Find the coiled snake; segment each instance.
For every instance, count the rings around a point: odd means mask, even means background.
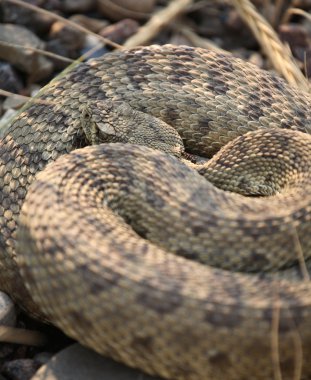
[[[311,290],[307,269],[311,251],[311,149],[310,96],[290,87],[278,77],[235,58],[200,49],[167,45],[139,48],[110,53],[99,59],[81,64],[46,87],[36,102],[31,101],[2,134],[0,142],[0,256],[0,287],[33,314],[47,319],[84,344],[103,354],[150,373],[173,379],[272,379],[281,374],[283,380],[311,375]],[[184,159],[189,153],[213,158],[207,163],[185,165]]]

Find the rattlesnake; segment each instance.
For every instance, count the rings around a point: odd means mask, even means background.
[[[290,87],[280,78],[233,57],[195,48],[164,45],[117,51],[79,65],[44,88],[36,101],[31,101],[3,132],[0,142],[0,182],[1,186],[0,227],[0,287],[32,314],[50,321],[84,344],[103,354],[150,373],[173,379],[272,379],[281,372],[283,380],[311,375],[311,367],[308,362],[311,355],[311,287],[306,274],[299,276],[304,263],[301,256],[310,257],[311,206],[310,153],[310,96]],[[212,157],[207,164],[185,164],[186,154]],[[298,279],[288,279],[289,265],[294,265]],[[246,197],[242,195],[272,195],[268,197]],[[281,267],[280,277],[272,272]]]

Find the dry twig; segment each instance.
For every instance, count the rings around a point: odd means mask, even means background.
[[[27,96],[14,93],[1,89],[0,90],[0,96],[12,97],[18,99],[22,100],[25,102],[27,102],[36,98],[34,97],[29,97]],[[52,102],[41,99],[36,99],[35,102],[39,104],[51,105],[51,103]]]
[[[0,40],[0,45],[9,47],[13,47],[21,49],[29,50],[33,52],[36,52],[42,55],[48,56],[52,58],[60,60],[65,62],[72,63],[74,60],[71,59],[48,51],[32,47],[33,46],[24,46],[17,44]]]
[[[45,335],[39,332],[16,328],[5,326],[0,326],[0,342],[4,342],[11,343],[28,345],[35,346],[41,346],[45,344],[47,339]]]
[[[306,18],[310,21],[311,21],[311,15],[307,12],[301,9],[297,8],[289,8],[286,12],[283,19],[282,18],[282,23],[288,23],[292,15],[298,15],[302,16]]]

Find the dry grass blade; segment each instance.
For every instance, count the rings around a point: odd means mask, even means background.
[[[14,93],[1,89],[0,90],[0,94],[1,96],[12,97],[19,99],[20,99],[26,102],[31,100],[32,101],[36,102],[34,103],[49,105],[53,104],[49,101],[48,101],[41,99],[37,99],[34,97],[30,97]]]
[[[281,368],[280,367],[279,344],[279,335],[280,311],[280,302],[278,294],[278,289],[276,289],[274,307],[272,313],[271,337],[271,342],[272,358],[274,369],[274,380],[282,380]]]
[[[193,0],[172,0],[166,8],[154,14],[151,18],[145,25],[140,28],[136,34],[132,36],[124,43],[124,47],[132,47],[142,45],[150,40],[158,34],[161,30],[161,29],[167,25],[184,11],[188,6],[192,4]]]
[[[301,9],[297,8],[289,8],[285,14],[283,19],[282,22],[283,23],[288,23],[292,15],[299,15],[304,17],[311,21],[311,15],[307,12]]]
[[[275,3],[275,9],[273,17],[271,21],[273,27],[277,27],[279,25],[284,14],[291,5],[293,1],[291,0],[276,0]]]
[[[282,373],[280,363],[279,340],[280,314],[281,303],[280,300],[278,290],[276,287],[274,290],[275,294],[274,299],[274,307],[272,311],[271,338],[271,343],[272,357],[274,368],[274,380],[283,380]],[[293,375],[292,380],[300,380],[302,373],[303,353],[302,346],[301,337],[298,330],[293,318],[290,318],[291,323],[291,332],[293,343],[293,352],[295,352],[294,372]],[[287,310],[287,311],[290,316],[290,310]]]
[[[8,97],[12,96],[27,101],[31,99],[32,99],[32,98],[22,95],[17,94],[1,89],[0,90],[0,95]]]
[[[0,326],[0,342],[20,344],[35,346],[41,346],[45,344],[47,339],[45,335],[39,332],[16,328],[4,326]]]
[[[297,66],[288,48],[281,42],[276,33],[269,24],[256,10],[253,4],[248,0],[231,0],[231,1],[243,19],[248,25],[253,32],[255,36],[276,70],[288,81],[288,83],[301,89],[302,90],[309,92],[309,83]]]
[[[70,63],[72,63],[74,60],[71,59],[51,52],[36,48],[29,46],[23,46],[18,44],[6,42],[0,40],[0,45],[9,47],[13,47],[21,49],[30,50],[46,56],[59,60]]]
[[[293,380],[300,380],[301,378],[302,373],[303,353],[301,338],[301,337],[296,326],[295,327],[293,321],[293,327],[294,327],[293,332],[293,341],[294,351],[296,355],[296,358],[294,371]]]
[[[305,281],[310,281],[310,277],[307,266],[305,260],[305,259],[300,242],[297,230],[298,229],[294,228],[294,240],[297,256],[298,261],[301,273],[304,280]]]

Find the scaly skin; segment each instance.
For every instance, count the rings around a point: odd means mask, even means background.
[[[77,66],[65,76],[47,86],[40,96],[41,104],[31,102],[3,133],[0,143],[1,204],[0,237],[0,288],[10,294],[27,310],[51,321],[69,334],[97,351],[145,371],[168,378],[188,380],[211,379],[272,379],[280,363],[283,379],[291,379],[301,366],[304,375],[311,375],[311,366],[307,366],[311,351],[311,287],[309,281],[281,279],[273,275],[254,275],[228,272],[228,268],[256,271],[292,265],[301,251],[307,259],[311,253],[310,111],[310,97],[286,85],[281,79],[234,58],[195,48],[163,46],[134,49],[108,54],[101,59]],[[269,198],[247,198],[219,190],[200,175],[178,161],[185,151],[209,157],[231,140],[208,164],[198,167],[200,174],[227,190],[256,195],[279,193]],[[118,142],[77,150],[41,171],[51,161],[78,148],[101,142]],[[162,149],[166,153],[121,143],[130,142]],[[21,217],[18,235],[17,222],[28,188],[32,184]],[[224,269],[216,269],[201,263],[206,261]],[[303,357],[298,356],[295,341],[303,351]],[[124,221],[133,223],[134,232]],[[152,242],[139,238],[136,232]]]

